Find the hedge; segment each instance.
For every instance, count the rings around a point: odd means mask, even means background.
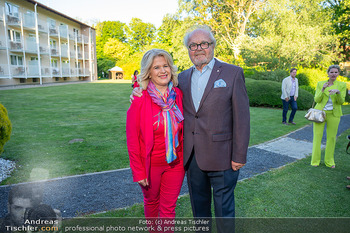
[[[282,108],[281,91],[281,83],[273,81],[263,80],[255,80],[246,78],[246,85],[250,103],[250,106],[256,106],[273,107]],[[299,96],[297,100],[298,109],[303,110],[309,109],[313,102],[313,95],[307,91],[303,89],[299,88]]]
[[[5,144],[10,138],[10,136],[12,128],[11,122],[10,122],[6,108],[1,104],[0,105],[0,154],[5,150],[3,149]]]

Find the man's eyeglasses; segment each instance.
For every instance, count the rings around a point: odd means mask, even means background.
[[[213,42],[209,43],[210,42],[203,42],[199,44],[194,44],[196,43],[189,45],[188,49],[189,48],[191,51],[195,51],[198,50],[198,46],[202,49],[208,49],[211,44],[213,44]]]

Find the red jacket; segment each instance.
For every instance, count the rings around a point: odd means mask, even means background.
[[[141,97],[136,97],[127,112],[126,128],[127,144],[130,162],[130,166],[132,170],[133,180],[135,182],[142,180],[149,177],[150,163],[150,158],[153,147],[153,125],[152,104],[152,100],[147,91],[144,90]],[[183,96],[181,90],[175,87],[176,97],[176,103],[182,113],[183,113],[183,109],[182,100]],[[179,145],[177,148],[177,153],[178,157],[182,162],[183,156],[183,132],[179,136]],[[183,120],[180,124],[180,128],[183,128]]]

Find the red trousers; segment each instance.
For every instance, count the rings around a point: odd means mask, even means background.
[[[153,227],[157,230],[149,232],[172,232],[174,231],[169,231],[170,227],[168,224],[164,224],[164,219],[171,220],[175,219],[175,210],[176,204],[182,185],[185,173],[182,161],[173,166],[169,165],[163,166],[153,166],[151,165],[150,169],[149,186],[145,187],[141,186],[144,197],[144,210],[146,219],[152,219],[154,222],[158,217],[162,220],[157,222],[157,226]],[[158,223],[162,223],[160,228]],[[168,230],[164,230],[165,226]]]

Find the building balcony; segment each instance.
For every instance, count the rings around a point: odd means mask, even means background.
[[[84,35],[82,35],[83,39],[83,43],[85,44],[89,44],[89,37]]]
[[[62,76],[70,76],[70,71],[69,67],[63,67],[62,70]]]
[[[59,27],[60,37],[60,38],[64,38],[67,39],[68,37],[68,31],[67,26],[60,25],[62,26]]]
[[[10,44],[9,47],[11,51],[16,52],[21,52],[23,51],[23,47],[21,41],[10,41],[9,44]]]
[[[27,38],[25,41],[25,49],[26,53],[37,53],[37,47],[36,40],[32,38]]]
[[[78,52],[78,59],[81,60],[83,59],[82,53]]]
[[[61,75],[60,69],[56,67],[52,67],[51,69],[52,73],[52,76],[55,77],[60,77]]]
[[[74,77],[77,77],[78,75],[77,69],[75,68],[71,68],[70,71],[70,75]]]
[[[27,68],[27,77],[39,77],[39,66],[37,65],[28,65]]]
[[[7,64],[0,64],[0,78],[7,78],[9,77],[8,66]]]
[[[20,27],[20,18],[17,16],[8,15],[6,17],[7,19],[7,23],[9,26]]]
[[[90,74],[91,74],[89,69],[87,68],[85,68],[84,71],[85,76],[90,76]]]
[[[29,14],[28,13],[24,14],[23,28],[24,27],[26,29],[30,29],[28,30],[34,31],[35,29],[35,19],[34,14]]]
[[[70,58],[76,59],[74,58],[76,58],[76,54],[74,50],[74,53],[72,50],[70,53]]]
[[[58,37],[58,32],[56,28],[50,28],[49,30],[50,36],[54,37]]]
[[[46,33],[48,32],[47,27],[47,26],[46,22],[39,20],[38,21],[38,31],[42,33]]]
[[[20,77],[25,77],[25,70],[24,66],[19,66],[11,65],[11,73],[13,77],[17,77],[22,78]]]
[[[44,45],[40,45],[39,48],[40,54],[43,55],[49,55],[49,51],[48,47]]]
[[[51,77],[50,67],[46,66],[42,66],[41,69],[41,73],[42,77]]]
[[[51,56],[53,56],[58,57],[59,55],[58,51],[55,49],[51,49]]]
[[[85,53],[84,56],[84,60],[89,60],[89,53]]]

